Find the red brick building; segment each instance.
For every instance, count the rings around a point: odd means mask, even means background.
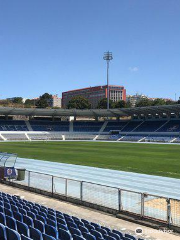
[[[66,109],[67,105],[72,98],[76,96],[82,96],[89,100],[89,101],[91,104],[92,108],[96,108],[100,100],[104,98],[107,98],[107,85],[103,85],[105,86],[100,86],[85,88],[74,90],[69,91],[65,92],[62,93],[62,107]],[[126,100],[126,89],[122,86],[110,85],[109,88],[109,94],[110,98],[113,102],[117,102],[121,100]]]

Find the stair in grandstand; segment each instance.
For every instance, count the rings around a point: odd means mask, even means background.
[[[99,135],[96,135],[93,140],[94,141],[96,141]]]
[[[144,122],[143,120],[141,123],[140,121],[140,124],[135,127],[131,132],[133,132],[141,126]]]
[[[167,124],[170,120],[167,121],[156,130],[155,132],[157,132]]]
[[[25,123],[29,131],[33,131],[33,130],[29,122],[30,121],[25,121]]]
[[[121,136],[121,137],[117,139],[117,141],[121,141],[122,140],[123,141],[124,136]]]
[[[0,141],[6,141],[7,140],[0,132]]]
[[[176,120],[170,120],[165,124],[158,129],[157,132],[180,132],[180,120],[174,119]]]
[[[170,142],[171,143],[175,142],[177,139],[177,137],[173,138]]]
[[[31,140],[26,132],[25,135],[30,142]]]
[[[138,120],[132,121],[133,120],[129,121],[128,122],[121,130],[121,132],[132,132],[141,122],[142,124],[142,120]]]
[[[73,132],[73,121],[70,121],[69,128],[69,132]]]
[[[108,123],[108,121],[105,121],[99,131],[99,134],[103,132],[106,127]]]

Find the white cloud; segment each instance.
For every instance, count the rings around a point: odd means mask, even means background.
[[[129,67],[129,71],[134,72],[136,72],[140,69],[137,67]]]

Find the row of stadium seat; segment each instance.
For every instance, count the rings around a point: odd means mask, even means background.
[[[0,239],[3,240],[134,240],[138,239],[134,236],[129,234],[125,234],[120,231],[116,230],[112,230],[108,227],[100,226],[99,224],[65,214],[59,211],[57,211],[51,208],[48,208],[42,205],[30,202],[26,200],[22,199],[17,196],[13,196],[0,192]]]
[[[50,141],[71,140],[85,140],[94,141],[92,140],[99,141],[122,141],[143,142],[159,142],[170,143],[168,142],[175,143],[180,143],[180,139],[178,136],[174,135],[160,135],[162,134],[154,135],[143,135],[137,134],[139,135],[127,134],[115,134],[117,135],[111,134],[83,134],[85,133],[79,134],[73,134],[75,133],[67,134],[63,134],[63,135],[59,132],[52,132],[54,133],[48,132],[50,133],[44,132],[46,133],[40,132],[42,133],[5,133],[7,134],[1,133],[0,140],[1,141],[7,140],[8,141]]]
[[[109,121],[103,131],[104,132],[108,132],[113,130],[117,130],[123,132],[180,132],[180,120],[145,120],[147,121],[139,120],[133,120],[131,121]],[[54,131],[69,132],[70,126],[69,122],[54,121],[50,121],[30,120],[29,125],[33,131]],[[73,132],[99,132],[102,127],[104,122],[88,121],[73,122]],[[0,120],[0,131],[29,131],[25,121],[19,120]]]

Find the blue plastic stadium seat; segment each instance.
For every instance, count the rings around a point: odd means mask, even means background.
[[[48,215],[44,212],[42,211],[39,211],[39,215],[44,217],[45,219],[47,216]]]
[[[11,210],[11,205],[9,203],[5,202],[4,203],[4,207],[7,209]]]
[[[29,227],[33,227],[34,226],[33,223],[33,219],[31,217],[24,215],[23,214],[23,219],[24,223],[26,223]]]
[[[7,240],[21,240],[20,234],[18,232],[7,227],[6,228]]]
[[[120,240],[121,238],[118,234],[111,232],[110,231],[109,236],[110,236],[116,239],[116,240]]]
[[[16,220],[13,218],[9,216],[6,216],[6,224],[9,228],[17,231],[17,227]]]
[[[59,223],[58,222],[57,227],[65,230],[69,230],[68,229],[67,225],[66,225]]]
[[[96,230],[91,230],[91,234],[95,236],[97,240],[98,239],[103,239],[103,237],[101,233]]]
[[[47,214],[47,218],[52,219],[50,220],[56,221],[56,216],[49,213]]]
[[[123,239],[124,236],[123,233],[117,230],[112,230],[112,232],[118,235],[119,235],[119,237]]]
[[[67,225],[65,220],[58,218],[57,217],[57,222],[64,225]]]
[[[24,215],[27,215],[27,211],[25,209],[21,208],[19,208],[19,212]]]
[[[98,229],[102,227],[98,224],[91,222],[91,226],[92,225],[96,228],[94,229]]]
[[[83,233],[89,233],[89,231],[86,227],[82,226],[79,226],[79,228],[83,235]]]
[[[31,217],[34,221],[36,219],[36,215],[30,211],[27,211],[27,216]]]
[[[93,235],[89,233],[84,233],[84,236],[86,240],[96,240],[96,237]]]
[[[7,240],[6,230],[4,225],[0,224],[0,239],[3,240]]]
[[[24,208],[28,213],[30,211],[30,207],[26,206],[23,206],[23,210]]]
[[[22,222],[23,222],[23,215],[21,213],[17,212],[13,212],[14,218],[19,221]]]
[[[56,228],[50,225],[46,224],[45,225],[45,233],[48,235],[58,239],[58,232]]]
[[[59,235],[59,239],[66,240],[71,240],[71,236],[69,232],[60,228],[58,230]]]
[[[56,211],[56,216],[59,217],[59,216],[64,218],[64,216],[62,212],[58,211]]]
[[[85,227],[88,228],[89,231],[95,230],[95,227],[90,224],[86,224],[85,222]]]
[[[21,235],[21,240],[35,240],[33,239],[23,235]]]
[[[9,199],[6,197],[4,197],[4,202],[9,203]]]
[[[137,238],[129,234],[125,234],[125,237],[132,240],[137,240]]]
[[[108,235],[111,231],[111,229],[107,227],[103,226],[101,228],[106,230],[108,233]]]
[[[3,213],[4,213],[4,207],[2,206],[0,206],[0,212]]]
[[[99,228],[98,230],[103,236],[104,237],[106,235],[108,235],[108,233],[105,229]]]
[[[11,203],[11,208],[13,212],[19,212],[18,207],[16,205],[12,204]]]
[[[42,221],[38,220],[34,220],[34,227],[43,233],[45,232],[45,225]]]
[[[106,240],[117,240],[113,237],[108,235],[105,235],[104,238]]]
[[[70,230],[71,234],[76,234],[74,235],[82,236],[82,234],[80,230],[76,228],[70,227],[69,228],[69,232]]]
[[[46,218],[40,215],[36,215],[37,220],[42,221],[45,225],[46,223]]]
[[[6,208],[4,208],[4,210],[5,214],[11,217],[13,217],[13,212],[10,210]]]
[[[25,235],[23,236],[29,237],[29,230],[28,226],[24,223],[21,222],[17,220],[16,222],[17,224],[17,228],[19,233]]]
[[[78,227],[81,226],[85,227],[85,224],[83,222],[75,220],[75,224],[76,223]]]
[[[77,221],[81,221],[81,219],[74,216],[72,216],[72,218],[75,222],[75,219]]]
[[[5,214],[0,212],[0,223],[4,225],[6,225],[6,221]]]
[[[76,224],[73,222],[71,222],[67,221],[68,228],[69,227],[77,228],[77,224]]]
[[[56,239],[55,238],[44,233],[41,235],[43,236],[43,240],[58,240]]]
[[[78,236],[80,235],[73,234],[72,237],[73,235],[73,240],[87,240],[82,236]]]
[[[39,212],[39,211],[35,206],[32,210],[31,208],[31,212],[35,214],[36,216]]]
[[[42,234],[39,230],[32,227],[29,228],[30,232],[30,237],[33,239],[38,240],[42,240]]]
[[[66,222],[70,222],[74,223],[74,220],[73,219],[69,217],[65,217]]]
[[[56,220],[52,220],[47,218],[46,220],[48,225],[52,226],[56,228],[57,228],[57,224]]]
[[[84,219],[81,219],[82,222],[86,224],[90,224],[90,222]]]

